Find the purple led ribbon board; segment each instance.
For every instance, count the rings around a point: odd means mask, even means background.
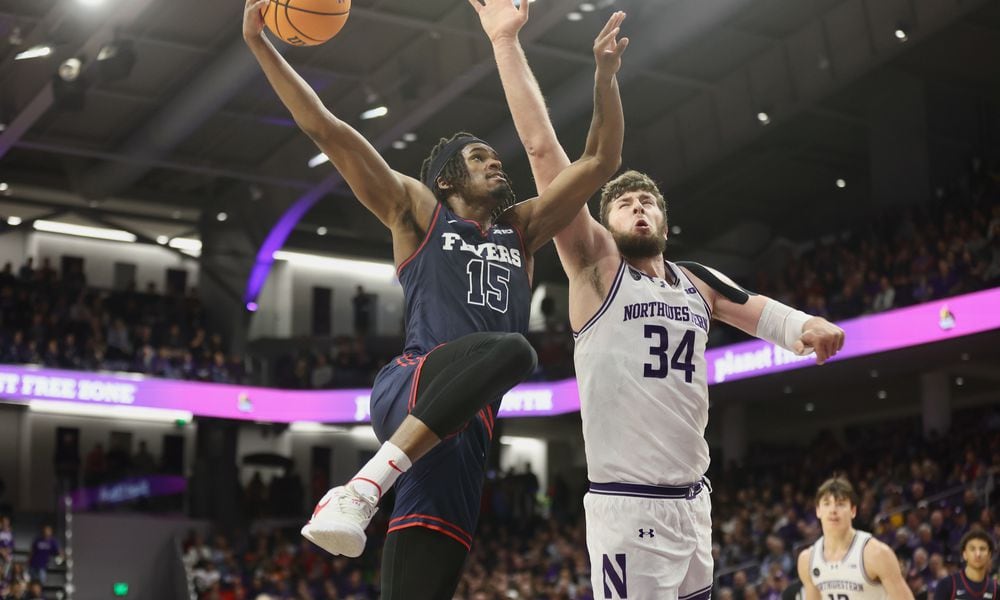
[[[187,488],[187,478],[180,476],[152,475],[143,477],[136,477],[94,487],[78,489],[69,494],[72,501],[73,509],[77,511],[85,511],[98,506],[119,504],[145,498],[177,494],[185,492]]]
[[[0,399],[36,403],[54,401],[181,410],[200,416],[274,422],[311,421],[330,423],[366,423],[370,421],[369,406],[371,389],[305,391],[159,379],[130,374],[89,373],[20,366],[0,365]],[[848,340],[836,360],[840,360],[950,339],[1000,328],[1000,288],[996,288],[842,322]],[[752,341],[709,350],[707,357],[709,385],[765,375],[815,365],[813,356],[798,357],[765,341]],[[576,381],[571,379],[559,382],[519,385],[505,396],[500,411],[500,417],[546,416],[579,411],[579,399]]]

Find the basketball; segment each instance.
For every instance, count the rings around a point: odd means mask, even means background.
[[[264,11],[264,21],[270,31],[289,44],[297,46],[308,46],[320,44],[334,37],[342,29],[348,18],[352,0],[271,0]]]

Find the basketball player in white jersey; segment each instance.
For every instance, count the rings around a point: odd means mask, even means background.
[[[797,566],[799,578],[803,582],[804,600],[898,600],[915,598],[904,579],[896,556],[890,548],[867,532],[854,529],[851,523],[857,512],[856,494],[847,479],[836,477],[828,480],[820,486],[816,495],[816,514],[820,521],[823,535],[809,548],[800,553]]]
[[[576,339],[576,362],[590,485],[585,504],[595,597],[664,600],[702,600],[711,597],[712,573],[710,504],[703,475],[709,466],[708,446],[704,438],[708,412],[705,348],[710,321],[716,318],[800,355],[814,350],[820,364],[835,354],[844,344],[843,330],[821,318],[807,315],[765,297],[749,293],[718,272],[696,264],[676,264],[663,260],[667,233],[666,204],[654,181],[632,170],[609,183],[603,190],[599,223],[585,207],[556,238],[556,247],[569,279],[569,312]],[[541,94],[516,37],[527,18],[526,6],[518,12],[509,0],[470,0],[490,38],[513,120],[529,159],[539,189],[544,189],[569,162],[556,137]]]

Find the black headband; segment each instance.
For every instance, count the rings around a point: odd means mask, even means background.
[[[481,143],[488,146],[484,141],[474,136],[461,136],[448,142],[440,152],[433,159],[424,178],[423,183],[434,192],[436,189],[435,182],[450,159],[467,145],[475,143]]]

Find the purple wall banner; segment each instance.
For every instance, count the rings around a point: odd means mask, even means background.
[[[26,366],[0,365],[0,399],[34,405],[59,402],[93,406],[135,407],[188,411],[198,416],[287,423],[298,421],[330,423],[369,423],[370,389],[304,391],[160,379],[127,373],[99,373],[66,371]],[[834,360],[841,360],[950,339],[1000,328],[1000,288],[997,288],[841,322],[846,334],[846,345]],[[707,355],[709,385],[813,366],[814,357],[800,357],[766,342],[757,340],[709,350]],[[500,417],[526,417],[562,414],[580,410],[576,380],[557,382],[521,384],[504,397],[500,411]]]
[[[113,505],[133,501],[138,499],[179,494],[185,492],[187,488],[187,479],[181,476],[152,475],[144,477],[136,477],[94,487],[75,490],[69,495],[72,500],[73,511],[85,511],[101,505]]]
[[[1000,328],[1000,287],[849,320],[839,323],[846,333],[844,349],[833,359],[837,361],[951,339]],[[709,350],[706,356],[708,367],[708,382],[713,384],[759,376],[814,365],[816,360],[811,356],[801,357],[765,341],[756,340]]]

